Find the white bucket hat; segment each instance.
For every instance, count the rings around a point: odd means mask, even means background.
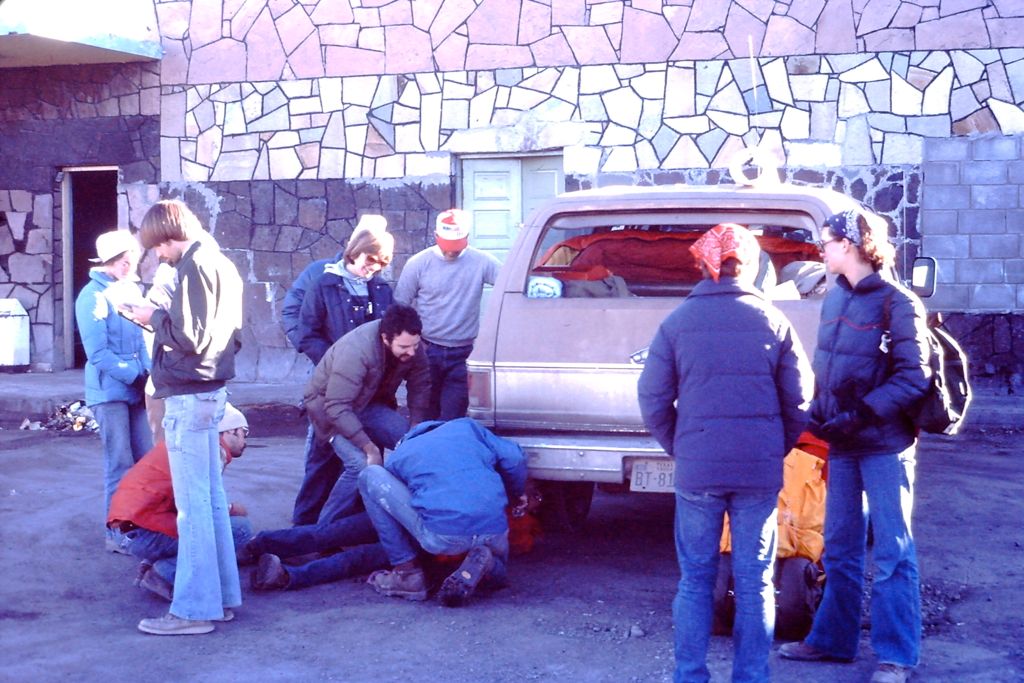
[[[96,240],[96,247],[97,257],[89,260],[94,263],[105,263],[125,252],[133,250],[137,253],[141,250],[138,240],[127,230],[117,229],[99,235]]]

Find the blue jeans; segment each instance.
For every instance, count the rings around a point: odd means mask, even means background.
[[[376,529],[389,561],[393,566],[414,560],[421,548],[432,554],[456,555],[467,552],[474,546],[483,545],[490,548],[494,556],[495,564],[490,573],[492,577],[504,576],[509,550],[507,530],[499,534],[455,535],[438,534],[425,527],[421,516],[411,503],[411,495],[405,484],[383,467],[374,465],[365,468],[359,478],[359,486],[367,512]]]
[[[133,404],[121,401],[113,401],[92,405],[91,409],[98,423],[104,459],[104,525],[109,511],[111,497],[124,474],[152,448],[152,434],[149,426],[144,401]],[[114,533],[108,530],[108,535]]]
[[[431,372],[431,392],[427,419],[450,420],[465,417],[468,409],[468,376],[466,362],[474,346],[446,347],[428,342],[424,344]]]
[[[226,498],[222,480],[217,426],[224,413],[226,390],[221,388],[215,391],[167,397],[163,422],[175,503],[178,512],[177,523],[179,538],[174,593],[170,613],[181,618],[197,620],[217,619],[223,617],[223,608],[241,606],[241,591]]]
[[[335,455],[329,443],[316,438],[313,426],[311,423],[308,428],[304,451],[305,475],[294,504],[292,522],[296,525],[310,525],[315,524],[326,501],[342,470],[341,462]]]
[[[151,563],[159,575],[170,583],[174,584],[177,562],[178,540],[165,534],[147,529],[139,528],[126,533],[128,541],[127,549],[136,558]],[[246,544],[253,536],[253,526],[247,516],[231,516],[230,520],[234,546],[239,547]]]
[[[366,466],[366,455],[364,451],[342,436],[338,435],[333,438],[330,445],[344,467],[321,510],[317,523],[326,524],[357,512],[359,502],[358,479],[359,474]],[[382,404],[371,404],[356,414],[366,433],[382,452],[386,448],[393,449],[409,428],[409,422],[395,410]]]
[[[316,552],[324,553],[346,548],[342,551],[300,566],[289,566],[287,569],[290,579],[287,589],[295,589],[325,583],[367,573],[387,565],[387,559],[370,519],[365,513],[357,513],[326,524],[294,527],[287,529],[259,532],[250,543],[250,549],[258,554],[272,553],[285,558]]]
[[[736,600],[736,613],[733,632],[735,644],[732,678],[733,683],[770,681],[768,660],[774,632],[775,604],[772,579],[776,551],[778,491],[717,493],[676,492],[675,541],[681,577],[673,604],[676,668],[674,674],[674,683],[708,682],[710,678],[706,657],[713,621],[713,593],[719,562],[719,548],[725,512],[729,513],[732,545],[732,558]]]
[[[824,537],[825,545],[823,561],[827,578],[823,598],[806,643],[839,658],[854,658],[858,650],[868,517],[872,528],[875,571],[871,594],[871,644],[880,661],[910,667],[916,666],[919,660],[921,629],[920,588],[915,546],[911,530],[915,468],[915,451],[913,447],[901,452],[855,457],[832,457],[829,461]]]

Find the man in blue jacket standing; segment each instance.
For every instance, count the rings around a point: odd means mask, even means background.
[[[740,225],[722,224],[702,235],[691,248],[705,276],[685,301],[662,323],[651,345],[638,385],[640,407],[646,426],[675,463],[676,514],[675,537],[681,577],[673,606],[675,637],[675,683],[709,681],[706,655],[712,624],[713,589],[717,573],[724,514],[728,512],[731,530],[736,601],[734,682],[766,682],[770,679],[768,660],[774,629],[773,573],[776,548],[778,493],[782,485],[783,459],[805,427],[813,382],[809,363],[789,322],[753,285],[760,249],[754,236]]]
[[[487,575],[499,581],[503,580],[509,551],[506,505],[512,500],[517,509],[526,510],[525,488],[527,472],[524,454],[515,442],[498,437],[468,417],[445,422],[424,422],[409,432],[383,465],[369,465],[360,475],[359,484],[366,510],[378,533],[393,569],[374,572],[367,580],[379,594],[423,601],[427,596],[426,579],[417,559],[420,548],[432,554],[456,555],[467,552],[465,560],[442,584],[439,597],[445,606],[460,606],[470,598],[482,578]]]

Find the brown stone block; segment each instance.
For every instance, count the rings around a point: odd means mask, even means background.
[[[308,232],[297,226],[290,226],[286,225],[279,228],[274,250],[290,254],[295,251],[306,246],[314,240],[305,238]]]
[[[326,223],[327,213],[327,200],[324,198],[309,198],[299,200],[298,211],[298,224],[304,228],[315,230],[323,228]]]
[[[292,285],[290,254],[266,251],[253,251],[252,256],[252,274],[254,279],[258,281],[270,281],[286,287]]]

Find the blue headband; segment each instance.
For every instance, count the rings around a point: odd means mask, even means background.
[[[863,242],[859,224],[859,213],[855,210],[850,210],[846,212],[835,214],[826,220],[825,225],[834,239],[847,239],[855,245],[860,246]]]

